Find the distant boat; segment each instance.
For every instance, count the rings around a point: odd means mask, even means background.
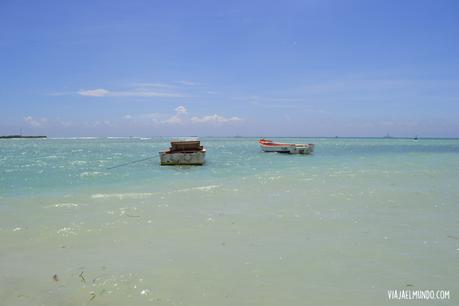
[[[201,146],[199,140],[186,140],[184,141],[172,141],[169,150],[165,151],[159,153],[161,165],[203,165],[205,161],[205,155],[206,151],[203,146]]]
[[[414,138],[414,140],[418,140],[418,136],[416,135]]]
[[[299,154],[311,154],[314,150],[315,145],[313,144],[301,144],[281,143],[273,142],[272,140],[262,139],[260,139],[259,142],[261,149],[265,152],[276,152],[280,153]]]
[[[386,134],[383,138],[390,139],[391,138],[395,138],[390,135],[391,134]]]

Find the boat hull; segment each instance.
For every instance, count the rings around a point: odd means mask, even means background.
[[[171,152],[167,151],[163,152],[159,152],[161,165],[203,165],[205,161],[205,150],[200,151],[188,152]]]
[[[314,144],[297,144],[279,143],[271,142],[273,141],[260,140],[259,143],[262,150],[262,151],[267,152],[287,153],[292,154],[309,154],[313,153],[314,149]]]

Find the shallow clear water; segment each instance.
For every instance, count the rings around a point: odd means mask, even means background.
[[[201,167],[160,167],[157,152],[168,147],[169,138],[133,139],[82,139],[0,140],[0,301],[5,305],[233,305],[390,305],[398,302],[388,300],[387,289],[445,289],[451,292],[451,300],[438,302],[444,305],[459,305],[459,140],[433,139],[285,139],[290,142],[314,142],[317,150],[312,156],[261,153],[255,138],[201,138],[207,149],[206,165]],[[151,157],[152,159],[109,170],[112,166]],[[414,301],[416,305],[433,305],[432,301]]]

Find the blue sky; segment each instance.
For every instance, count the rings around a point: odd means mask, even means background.
[[[328,1],[324,0],[282,1],[51,1],[26,1],[0,0],[0,134],[17,133],[21,127],[24,134],[46,134],[52,136],[109,136],[204,135],[351,136],[381,136],[389,133],[394,136],[459,137],[459,1]]]

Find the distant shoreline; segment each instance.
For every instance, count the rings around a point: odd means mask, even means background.
[[[47,138],[47,136],[31,136],[15,135],[7,135],[5,136],[0,136],[0,139],[8,139],[25,138]]]

